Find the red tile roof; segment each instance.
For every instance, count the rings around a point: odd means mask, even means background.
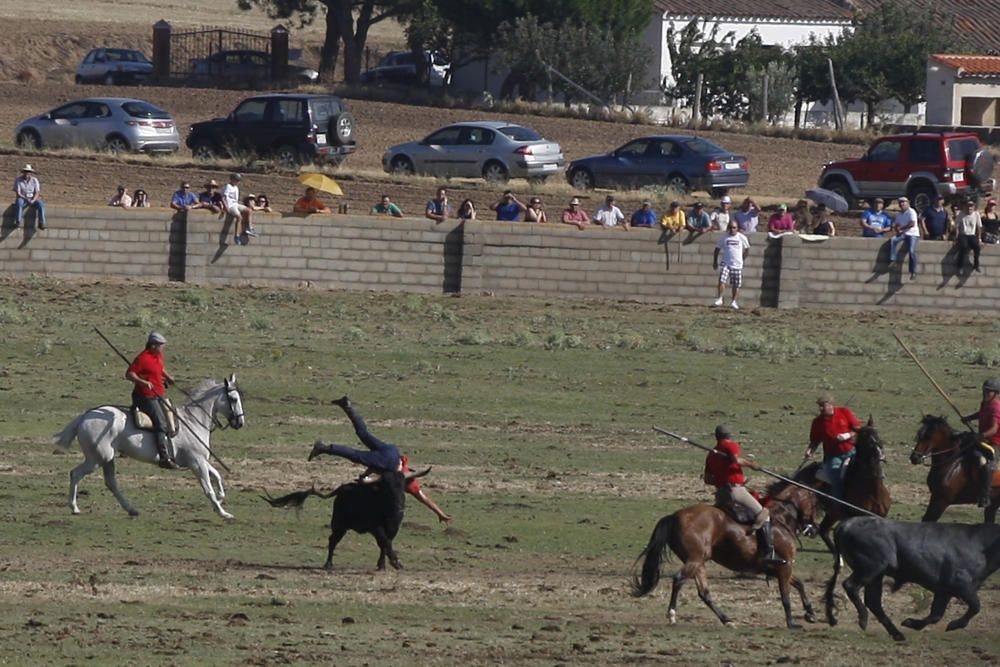
[[[655,9],[660,13],[683,16],[747,18],[781,18],[793,20],[826,19],[849,20],[853,13],[846,0],[655,0]]]
[[[953,54],[933,54],[931,58],[957,70],[962,70],[962,73],[971,76],[1000,76],[1000,56],[961,55]]]
[[[953,17],[955,21],[955,29],[960,39],[966,43],[959,47],[973,50],[985,54],[1000,54],[1000,2],[996,0],[895,0],[898,5],[911,9],[916,14],[927,17],[928,29],[933,29],[939,25],[941,17]],[[892,0],[850,0],[863,13]]]

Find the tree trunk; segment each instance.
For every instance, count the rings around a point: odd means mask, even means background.
[[[334,78],[338,59],[339,58],[341,37],[339,23],[336,16],[329,3],[326,6],[326,30],[324,43],[321,52],[321,57],[319,67],[319,72],[324,79],[331,80]]]
[[[344,78],[346,83],[355,84],[360,81],[360,77],[364,50],[369,30],[372,22],[375,0],[365,0],[361,6],[355,23],[352,8],[352,2],[348,0],[327,0],[329,10],[335,13],[344,47]]]
[[[803,99],[797,96],[794,108],[794,128],[797,130],[801,128],[801,117],[803,106]]]

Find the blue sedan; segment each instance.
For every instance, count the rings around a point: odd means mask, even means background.
[[[566,172],[568,181],[575,189],[590,189],[596,187],[621,187],[632,188],[654,185],[666,186],[681,193],[697,190],[709,191],[713,196],[721,196],[730,189],[746,186],[749,180],[749,165],[745,156],[734,154],[700,137],[687,135],[659,135],[634,139],[608,154],[587,157],[571,162]]]

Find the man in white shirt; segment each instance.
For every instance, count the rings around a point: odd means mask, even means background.
[[[30,164],[26,164],[22,169],[21,175],[15,179],[13,189],[15,193],[15,227],[22,226],[25,210],[30,207],[35,207],[37,215],[37,228],[42,231],[46,228],[44,204],[40,197],[40,183],[33,169]]]
[[[119,185],[116,194],[109,200],[109,206],[126,208],[132,206],[132,198],[128,193],[128,189],[123,185]]]
[[[718,299],[714,302],[714,306],[722,306],[724,290],[727,284],[731,285],[732,293],[731,309],[739,309],[737,301],[742,282],[742,271],[745,260],[749,253],[750,244],[746,236],[739,232],[738,223],[731,219],[726,228],[726,233],[717,242],[713,257],[713,268],[719,270]],[[721,269],[719,260],[722,254]]]
[[[899,248],[903,243],[907,244],[908,249],[910,280],[914,279],[917,274],[917,246],[920,239],[920,231],[917,213],[910,205],[907,197],[901,197],[897,200],[901,211],[894,217],[893,226],[895,234],[890,243],[890,267],[894,268],[898,264],[897,260]]]
[[[727,230],[729,221],[734,218],[732,214],[731,207],[732,200],[727,194],[721,198],[719,208],[711,215],[712,227],[714,230],[723,231]]]
[[[970,248],[973,252],[974,260],[973,268],[976,272],[980,272],[980,259],[982,231],[982,222],[980,213],[976,209],[976,203],[973,199],[965,203],[964,209],[955,217],[956,231],[956,244],[958,248],[957,270],[962,273]]]
[[[234,245],[247,245],[249,236],[257,237],[252,224],[252,210],[240,202],[239,189],[239,183],[242,179],[241,174],[232,172],[228,183],[223,187],[221,192],[224,210],[234,218]]]
[[[608,195],[604,205],[597,209],[593,217],[594,222],[608,228],[622,224],[626,231],[629,230],[630,226],[621,210],[615,204],[615,197],[612,195]]]

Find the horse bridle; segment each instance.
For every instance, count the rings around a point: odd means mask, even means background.
[[[225,389],[230,415],[226,423],[221,422],[214,413],[211,415],[215,426],[210,431],[227,429],[225,428],[233,427],[233,422],[246,417],[242,410],[238,414],[235,406],[238,402],[241,408],[242,408],[242,401],[238,401],[238,390],[235,386],[231,385],[228,377],[225,381]],[[233,398],[235,393],[237,398]]]

